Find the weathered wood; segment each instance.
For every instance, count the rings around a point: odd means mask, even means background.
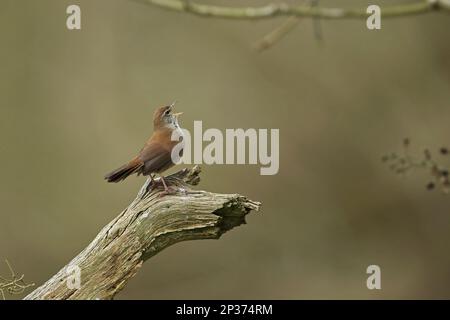
[[[200,239],[217,239],[225,232],[245,222],[245,217],[250,211],[259,209],[260,203],[252,201],[238,194],[220,194],[193,190],[190,186],[198,184],[200,168],[197,166],[191,169],[184,169],[166,178],[170,185],[178,188],[177,194],[161,196],[162,188],[153,188],[149,191],[149,179],[143,186],[135,199],[124,211],[105,227],[101,231],[93,241],[75,258],[48,281],[28,295],[24,299],[112,299],[140,269],[144,261],[171,245],[181,241]],[[68,289],[67,280],[69,275],[68,270],[74,270],[74,267],[79,267],[81,272],[81,285],[79,289]]]

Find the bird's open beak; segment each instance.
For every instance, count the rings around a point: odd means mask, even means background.
[[[174,113],[173,116],[177,117],[181,115],[182,114],[184,113],[182,112],[177,112],[179,113]]]

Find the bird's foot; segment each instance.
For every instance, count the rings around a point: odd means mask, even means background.
[[[156,181],[154,180],[152,180],[148,183],[147,188],[147,192],[150,193],[158,187],[158,185]]]
[[[150,181],[147,186],[147,191],[150,193],[155,190],[159,188],[161,188],[165,189],[166,187],[164,183],[162,182],[160,178],[158,179],[153,178],[149,178],[150,180]]]
[[[168,195],[173,195],[178,193],[183,190],[173,186],[167,186],[167,184],[162,176],[158,179],[155,179],[152,177],[148,179],[151,179],[147,187],[147,191],[150,193],[154,191],[159,188],[163,188],[164,190],[160,192],[159,191],[158,197],[162,197]]]
[[[166,188],[163,191],[158,194],[158,197],[163,197],[169,195],[173,195],[177,194],[179,190],[175,187],[170,186]]]

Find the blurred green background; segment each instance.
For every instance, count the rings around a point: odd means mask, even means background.
[[[218,298],[254,299],[365,298],[450,298],[450,198],[438,191],[427,192],[424,187],[429,176],[419,171],[404,178],[394,175],[379,160],[384,153],[400,150],[403,137],[412,138],[412,149],[435,148],[450,142],[450,15],[439,13],[382,21],[382,31],[368,31],[364,21],[322,21],[323,41],[315,39],[312,20],[307,19],[276,46],[259,54],[251,46],[286,18],[253,22],[210,19],[170,12],[129,0],[64,1],[60,0],[0,0],[0,148],[1,152],[0,215],[0,259],[8,258],[18,273],[26,273],[26,280],[42,284],[84,248],[106,224],[131,202],[145,178],[132,178],[118,185],[105,183],[103,176],[136,153],[152,131],[152,112],[158,106],[178,99],[177,110],[184,111],[182,125],[191,130],[194,120],[203,120],[204,128],[280,128],[280,170],[277,176],[259,176],[259,166],[205,166],[200,188],[217,192],[240,193],[263,203],[262,212],[249,215],[247,224],[227,233],[219,240],[185,242],[172,246],[145,263],[140,272],[117,297],[121,299]],[[82,11],[82,30],[66,30],[66,8],[70,4],[79,4]],[[382,267],[382,291],[366,289],[366,268],[373,263]],[[354,1],[321,1],[322,6],[361,6],[390,3],[395,1]],[[227,5],[264,4],[268,1],[208,1]],[[0,262],[0,276],[8,273],[6,265]]]

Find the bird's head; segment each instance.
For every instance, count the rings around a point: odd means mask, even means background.
[[[157,128],[169,127],[168,128],[174,129],[179,126],[178,123],[178,116],[182,114],[182,112],[177,113],[173,113],[173,109],[176,102],[173,102],[171,105],[159,107],[155,112],[153,118],[154,126],[155,130]]]

